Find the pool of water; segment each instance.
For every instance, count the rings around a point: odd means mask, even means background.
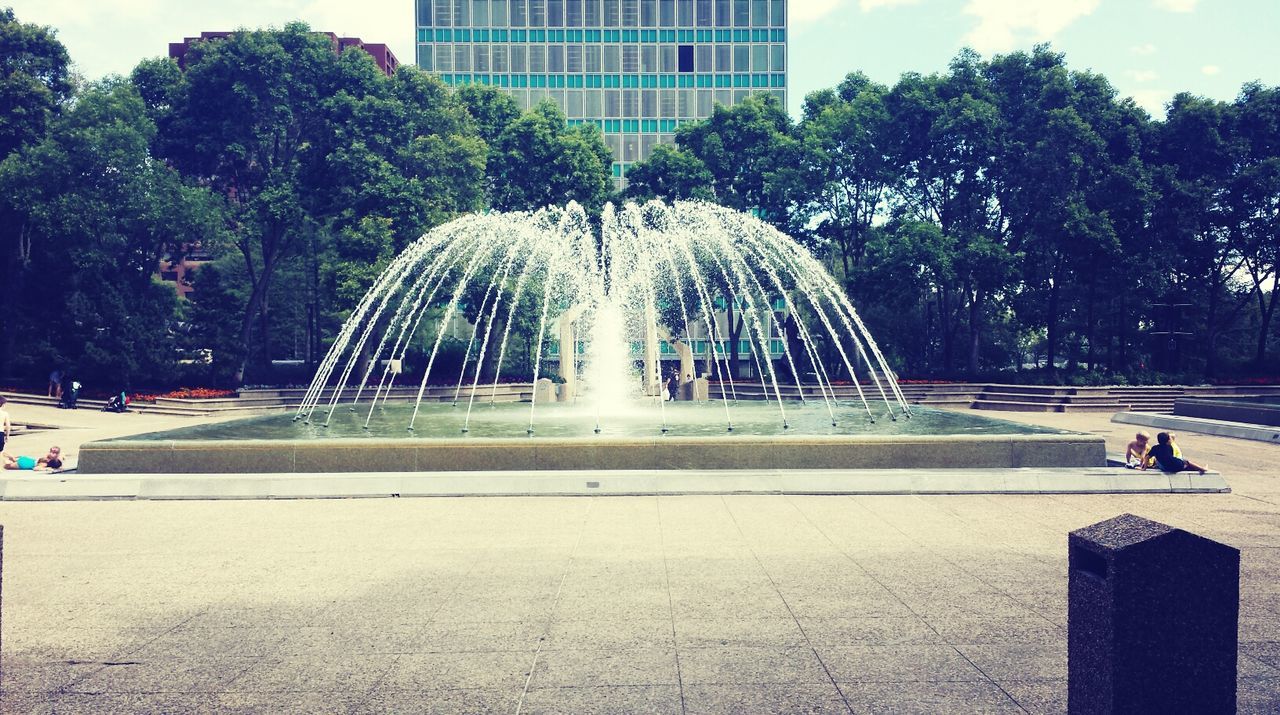
[[[539,405],[534,412],[534,438],[576,438],[597,435],[607,438],[642,438],[663,434],[664,423],[667,436],[699,437],[728,435],[728,419],[733,423],[733,436],[853,436],[1002,435],[1068,434],[1062,431],[1000,420],[969,413],[914,407],[911,418],[900,417],[895,421],[880,413],[873,424],[860,404],[835,404],[830,411],[823,402],[802,403],[741,403],[730,405],[727,419],[724,403],[655,403],[631,406],[611,414],[598,415],[594,409],[569,405]],[[369,407],[339,407],[327,428],[321,424],[324,413],[318,411],[312,425],[294,421],[292,413],[184,428],[128,438],[141,441],[195,440],[222,441],[338,439],[506,439],[528,436],[531,409],[528,403],[487,404],[474,406],[465,434],[462,429],[467,422],[467,405],[423,404],[413,431],[407,429],[413,410],[412,405],[392,404],[375,408],[368,430],[364,426]]]

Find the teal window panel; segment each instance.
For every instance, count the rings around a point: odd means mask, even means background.
[[[685,43],[691,43],[695,41],[695,31],[691,30],[680,30],[678,33],[678,42]]]
[[[555,43],[563,43],[565,40],[565,30],[551,30],[549,33],[549,41]]]
[[[714,76],[709,74],[699,74],[696,78],[696,86],[700,88],[710,88],[714,86]]]
[[[586,87],[591,88],[599,88],[603,87],[603,79],[601,75],[588,75],[585,77]]]
[[[784,74],[776,73],[771,75],[771,86],[774,88],[784,88],[786,85],[786,75]]]
[[[660,79],[660,87],[665,88],[675,88],[677,85],[677,75],[662,75]]]
[[[762,43],[769,41],[769,30],[765,29],[753,29],[751,33],[752,42]]]
[[[420,43],[430,42],[430,31],[426,29],[419,28],[417,35],[419,44]]]
[[[751,343],[747,340],[740,340],[739,343],[739,353],[749,353],[751,350]]]
[[[434,33],[436,42],[447,42],[451,41],[451,30],[447,29],[436,29]]]
[[[615,178],[620,178],[623,176],[622,169],[622,165],[619,163],[614,163],[612,166],[612,173]]]
[[[780,43],[786,42],[786,29],[775,29],[771,31],[771,42]]]
[[[746,43],[751,41],[751,30],[742,29],[742,30],[733,30],[733,41],[736,42]]]
[[[583,41],[583,34],[584,34],[582,30],[571,30],[567,32],[567,39],[571,42],[579,43]]]
[[[488,85],[490,84],[490,76],[486,74],[478,74],[474,76],[474,79],[477,84]]]
[[[639,88],[640,84],[640,77],[637,75],[622,75],[622,88]]]
[[[530,30],[529,33],[531,42],[538,43],[547,42],[547,30]]]
[[[640,131],[639,126],[639,119],[623,119],[623,131],[626,133],[637,133]]]
[[[508,88],[510,85],[510,77],[507,75],[499,75],[495,78],[497,83],[499,87]]]
[[[567,76],[563,75],[554,75],[550,77],[553,81],[551,86],[557,88],[562,88],[566,87]]]
[[[639,42],[639,30],[622,30],[622,42],[629,43],[634,43]]]
[[[676,128],[677,124],[675,120],[667,119],[660,120],[660,132],[667,133],[674,132]]]
[[[619,30],[606,30],[603,32],[604,36],[604,42],[609,43],[617,43],[622,41],[622,32]]]
[[[732,30],[715,30],[715,42],[723,43],[732,41]]]
[[[604,88],[619,88],[621,85],[621,77],[618,75],[604,75]]]
[[[735,74],[733,77],[733,86],[736,88],[750,88],[751,75],[747,74]]]
[[[454,30],[455,42],[471,42],[471,30],[464,28]]]
[[[656,88],[658,83],[658,77],[654,75],[640,75],[640,87],[645,88]]]
[[[473,31],[474,42],[489,42],[490,37],[490,33],[488,29],[477,29]]]
[[[585,33],[585,40],[588,42],[601,42],[603,34],[601,30],[587,30]]]
[[[678,86],[681,88],[693,88],[695,85],[695,80],[694,76],[688,75],[680,75],[678,78]]]
[[[711,30],[698,30],[696,33],[696,41],[702,43],[714,42],[714,32]]]
[[[657,120],[650,120],[646,119],[641,121],[641,131],[644,133],[656,133],[658,130],[658,124]]]
[[[726,74],[717,74],[715,77],[715,88],[729,88],[733,86],[733,76]]]
[[[515,43],[525,42],[527,37],[527,30],[511,30],[511,42],[517,42]]]
[[[770,340],[769,345],[770,352],[773,354],[783,354],[785,351],[785,347],[782,340]]]
[[[509,31],[505,29],[497,29],[493,31],[494,33],[494,40],[500,42],[507,42],[509,38]]]
[[[641,42],[651,43],[659,41],[659,32],[656,30],[641,30]]]
[[[664,43],[669,42],[677,42],[677,32],[674,30],[663,30],[659,32],[659,41]]]
[[[753,74],[751,77],[751,86],[754,88],[765,88],[769,86],[769,75],[765,74]]]

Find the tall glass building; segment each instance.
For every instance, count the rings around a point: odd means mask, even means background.
[[[787,87],[787,0],[417,0],[418,65],[452,85],[475,83],[501,87],[525,109],[549,97],[563,108],[572,126],[590,122],[601,128],[614,155],[613,174],[620,182],[631,165],[647,158],[658,143],[672,143],[679,124],[708,117],[716,103],[730,106],[755,93],[773,93],[785,106]]]

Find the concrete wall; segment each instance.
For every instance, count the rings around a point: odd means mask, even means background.
[[[630,439],[392,440],[227,441],[108,441],[85,444],[80,450],[78,471],[83,474],[338,473],[464,471],[619,470],[677,469],[698,470],[743,469],[869,469],[902,468],[925,469],[1105,466],[1105,442],[1099,437],[1086,435],[957,436],[897,437],[684,437]]]

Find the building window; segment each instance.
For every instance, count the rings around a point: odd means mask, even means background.
[[[678,71],[681,73],[691,73],[695,71],[694,62],[694,45],[681,45],[678,49]]]

